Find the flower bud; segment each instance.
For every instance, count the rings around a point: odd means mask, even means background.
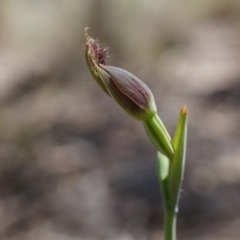
[[[98,41],[97,41],[89,37],[89,35],[85,32],[86,37],[87,41],[85,49],[86,53],[86,60],[90,71],[97,82],[106,93],[115,99],[116,102],[130,115],[137,120],[144,120],[148,118],[153,116],[157,111],[153,95],[151,91],[145,83],[129,72],[123,69],[115,67],[105,65],[105,59],[107,55],[106,49],[100,49]]]
[[[135,76],[129,72],[120,68],[109,66],[105,66],[100,64],[98,68],[99,73],[107,89],[110,94],[123,109],[134,118],[138,120],[143,120],[149,117],[154,115],[156,112],[156,108],[153,96],[150,90],[145,83],[144,83]]]

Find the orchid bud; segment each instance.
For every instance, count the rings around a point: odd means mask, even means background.
[[[115,67],[105,65],[105,60],[108,54],[106,48],[102,49],[99,45],[99,42],[90,37],[85,30],[85,35],[87,39],[85,46],[85,55],[88,67],[92,75],[97,82],[104,91],[109,95],[130,115],[137,120],[144,120],[155,115],[157,111],[153,95],[151,91],[145,83],[129,72],[123,69]]]

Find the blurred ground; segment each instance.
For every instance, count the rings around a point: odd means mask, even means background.
[[[43,1],[25,0],[0,0],[0,211],[0,240],[73,240],[80,239],[93,240],[104,239],[129,240],[162,239],[162,208],[155,168],[156,151],[146,136],[141,124],[128,117],[95,83],[87,70],[82,49],[84,43],[83,28],[89,26],[91,36],[100,38],[103,46],[110,46],[111,54],[108,64],[125,68],[146,82],[153,91],[160,115],[167,127],[173,133],[180,109],[185,103],[189,109],[189,132],[186,173],[180,207],[178,230],[179,239],[204,240],[239,240],[240,212],[240,66],[240,4],[239,0],[151,1],[137,0],[109,1],[47,0]]]

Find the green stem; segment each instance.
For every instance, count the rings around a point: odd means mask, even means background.
[[[159,152],[158,151],[157,158],[157,173],[158,175],[163,202],[164,212],[164,232],[165,240],[176,240],[176,229],[177,209],[177,204],[176,206],[171,204],[171,201],[169,193],[169,176],[170,160],[165,156]]]
[[[177,214],[175,210],[172,210],[165,207],[164,210],[164,232],[165,240],[176,240],[176,228]]]
[[[175,209],[170,206],[168,188],[168,178],[167,178],[163,180],[159,179],[160,181],[161,190],[163,198],[164,216],[164,239],[167,240],[176,240],[176,230],[177,214],[177,210],[176,212],[177,206]]]

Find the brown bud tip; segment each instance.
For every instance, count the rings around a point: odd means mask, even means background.
[[[90,36],[87,31],[88,31],[88,27],[84,29],[84,34],[87,40],[84,46],[85,56],[86,62],[90,72],[95,80],[104,91],[110,96],[106,87],[104,83],[98,73],[97,69],[100,63],[101,64],[105,65],[105,60],[107,56],[109,56],[107,48],[101,48],[99,44],[99,41],[92,38]]]
[[[96,63],[98,66],[98,64],[102,64],[105,65],[105,61],[106,59],[109,55],[109,50],[106,46],[106,48],[101,48],[98,39],[95,39],[91,38],[87,31],[88,31],[89,28],[88,27],[84,29],[84,34],[87,40],[87,41],[85,44],[85,50],[89,55],[92,61]]]
[[[187,115],[188,114],[188,110],[186,106],[187,105],[184,105],[181,110],[181,115]]]
[[[85,29],[84,27],[84,33],[87,40],[91,39],[90,38],[89,34],[87,32],[89,28],[90,27],[86,27]]]

